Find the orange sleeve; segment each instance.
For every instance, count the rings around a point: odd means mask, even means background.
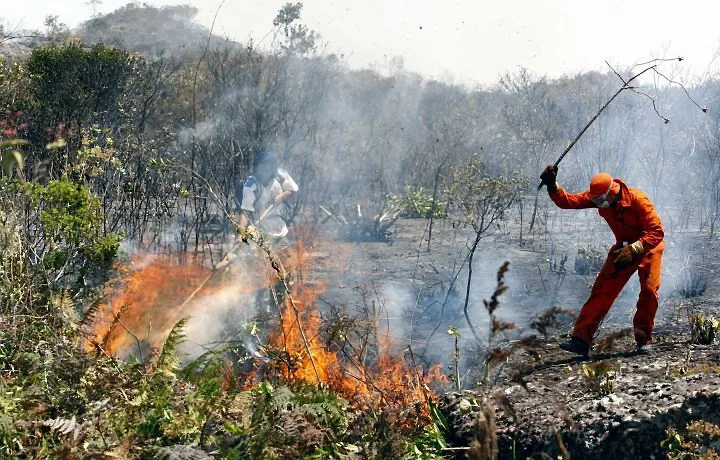
[[[586,191],[576,194],[567,193],[563,188],[558,185],[557,187],[557,191],[553,192],[549,192],[549,196],[554,203],[559,207],[563,209],[583,209],[596,207],[589,198],[588,191]]]
[[[642,244],[645,251],[648,251],[662,242],[664,235],[664,231],[660,219],[651,202],[645,194],[637,195],[633,201],[633,206],[638,214],[642,230],[641,236],[639,240]]]

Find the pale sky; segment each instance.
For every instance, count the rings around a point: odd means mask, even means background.
[[[606,70],[605,60],[618,67],[624,67],[653,58],[682,56],[686,59],[677,70],[686,83],[720,70],[719,62],[714,61],[715,52],[720,49],[720,29],[716,26],[720,13],[720,2],[689,0],[584,1],[580,0],[386,0],[305,0],[302,21],[321,35],[328,51],[343,54],[353,68],[372,67],[384,72],[392,58],[402,55],[405,69],[433,77],[471,84],[490,85],[496,83],[499,75],[523,66],[537,74],[555,77],[587,70]],[[276,12],[288,0],[225,0],[215,27],[216,34],[243,41],[249,37],[266,41]],[[73,27],[91,15],[92,9],[87,0],[24,0],[0,11],[5,26],[40,27],[45,15],[58,15],[61,21]],[[148,4],[161,5],[189,3],[199,8],[198,22],[208,27],[221,0],[147,0]],[[128,0],[103,0],[98,11],[109,12],[125,4]]]

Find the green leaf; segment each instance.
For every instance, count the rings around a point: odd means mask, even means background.
[[[21,170],[24,166],[24,157],[22,153],[18,151],[14,150],[13,151],[4,153],[2,155],[2,164],[3,172],[7,175],[11,175],[13,171],[16,167]]]
[[[67,144],[65,140],[66,139],[60,138],[56,140],[47,144],[46,147],[47,150],[54,150],[62,148],[66,146]]]
[[[24,139],[9,139],[0,142],[0,146],[4,147],[9,146],[20,146],[29,144],[29,141],[28,141]]]

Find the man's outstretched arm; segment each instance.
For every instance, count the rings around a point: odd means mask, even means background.
[[[547,187],[549,196],[554,203],[559,207],[563,209],[583,209],[595,207],[591,200],[587,191],[576,194],[572,194],[567,192],[556,183],[558,168],[553,165],[548,165],[539,177]]]

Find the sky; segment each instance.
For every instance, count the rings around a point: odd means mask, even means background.
[[[403,68],[432,78],[474,85],[493,85],[500,75],[524,67],[536,74],[553,78],[589,70],[607,70],[605,60],[615,67],[625,68],[652,58],[682,56],[686,60],[677,67],[675,75],[689,83],[720,71],[715,55],[720,48],[720,30],[716,26],[720,11],[720,2],[689,0],[684,1],[648,0],[591,2],[574,0],[344,0],[304,0],[302,21],[320,34],[328,52],[343,55],[352,68],[372,68],[385,73],[402,58]],[[214,30],[216,34],[243,41],[250,37],[267,43],[275,13],[288,0],[224,0]],[[61,21],[73,27],[91,16],[94,8],[88,0],[24,0],[14,3],[12,9],[0,9],[0,17],[7,27],[39,28],[45,15],[57,15]],[[154,6],[190,3],[199,9],[197,21],[209,28],[221,0],[147,0]],[[96,8],[97,12],[107,13],[125,4],[129,0],[103,0]]]

